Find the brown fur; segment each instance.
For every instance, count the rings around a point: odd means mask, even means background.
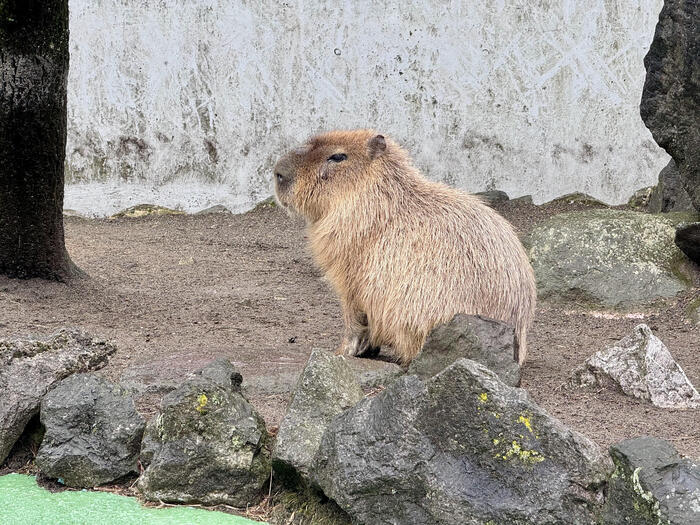
[[[518,344],[515,357],[522,364],[526,355],[526,336],[534,314],[536,296],[533,272],[522,246],[509,223],[476,197],[424,178],[413,165],[407,153],[395,143],[368,129],[322,133],[280,159],[275,168],[277,201],[306,218],[313,255],[340,297],[344,315],[345,329],[342,351],[356,356],[374,347],[389,345],[401,363],[407,364],[417,355],[431,329],[450,320],[456,313],[477,314],[504,321],[515,327]],[[335,163],[330,156],[343,153],[348,158]]]

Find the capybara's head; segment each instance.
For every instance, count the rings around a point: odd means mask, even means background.
[[[285,155],[274,166],[275,195],[281,205],[298,213],[311,221],[317,221],[341,201],[357,193],[373,176],[382,171],[381,167],[389,153],[402,154],[400,148],[392,142],[372,130],[355,130],[351,131],[334,131],[318,135]]]

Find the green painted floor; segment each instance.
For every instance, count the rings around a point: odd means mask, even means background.
[[[38,486],[34,477],[16,474],[0,476],[0,525],[239,525],[262,524],[247,519],[224,513],[184,507],[156,509],[143,507],[136,499],[105,492],[71,491],[52,493]]]

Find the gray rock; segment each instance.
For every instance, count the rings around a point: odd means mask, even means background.
[[[46,431],[35,462],[42,473],[49,477],[62,479],[65,485],[72,487],[92,487],[110,482],[137,470],[138,459],[145,422],[135,409],[133,400],[121,387],[93,374],[76,374],[65,379],[46,395],[41,403],[40,419]]]
[[[215,205],[199,211],[194,214],[197,215],[202,215],[223,214],[231,214],[231,211],[223,205]]]
[[[320,350],[314,350],[301,374],[278,432],[272,458],[276,470],[285,477],[307,476],[311,464],[320,444],[323,433],[332,419],[342,412],[358,403],[364,396],[354,373],[343,356],[332,356]]]
[[[107,364],[108,356],[117,351],[113,345],[93,338],[85,332],[63,329],[45,339],[0,339],[0,417],[0,464],[5,460],[15,442],[19,438],[30,419],[39,412],[40,403],[45,394],[60,380],[76,372],[82,372],[99,369]]]
[[[532,195],[524,195],[510,200],[509,202],[518,204],[527,205],[534,205]]]
[[[700,127],[697,122],[700,111],[700,37],[700,3],[696,0],[665,0],[649,51],[644,60],[647,72],[640,107],[641,117],[651,132],[656,142],[670,154],[678,167],[680,178],[696,209],[700,210]]]
[[[313,481],[358,523],[387,524],[448,524],[481,525],[488,523],[509,524],[592,524],[602,498],[602,487],[611,468],[610,460],[587,438],[568,429],[533,403],[524,391],[506,385],[492,372],[475,362],[463,358],[425,383],[413,375],[404,376],[373,398],[368,398],[335,418],[324,434],[311,476]]]
[[[651,331],[647,325],[641,324],[634,329],[633,333],[611,346],[595,354],[573,372],[571,382],[574,386],[588,386],[592,385],[613,386],[628,395],[651,402],[653,405],[664,408],[683,409],[700,407],[700,395],[690,382],[680,366],[675,361],[666,347]]]
[[[228,360],[219,359],[194,374],[175,390],[164,397],[161,404],[161,413],[148,423],[142,444],[142,462],[148,465],[137,485],[147,500],[184,503],[225,504],[241,507],[256,503],[260,497],[260,492],[270,473],[268,445],[269,438],[263,420],[240,392],[242,378]]]
[[[641,437],[623,441],[612,446],[610,450],[615,466],[615,470],[610,479],[603,521],[604,525],[697,525],[700,521],[700,467],[687,459],[682,459],[672,445],[659,439],[651,437]]]
[[[571,204],[581,204],[591,206],[607,206],[605,203],[594,197],[585,193],[579,192],[571,192],[573,193],[566,194],[550,201],[546,204],[562,203]]]
[[[138,218],[150,216],[175,215],[182,215],[186,212],[152,204],[140,204],[128,208],[118,212],[109,217],[110,219],[125,218]]]
[[[535,273],[540,298],[569,299],[605,307],[625,307],[648,303],[660,298],[668,298],[687,288],[689,280],[683,280],[682,254],[673,243],[675,229],[671,221],[664,217],[643,213],[605,209],[597,209],[556,215],[536,226],[525,241]]]
[[[677,227],[674,241],[677,247],[690,259],[700,265],[700,222],[694,222],[696,223],[682,224]]]
[[[363,390],[372,390],[388,386],[392,383],[399,377],[404,374],[404,370],[397,364],[393,362],[389,362],[378,359],[371,359],[345,356],[346,361],[355,373],[358,382]]]
[[[627,206],[635,210],[643,210],[648,209],[649,205],[657,190],[658,186],[648,186],[650,187],[645,187],[638,190],[632,195],[628,201]]]
[[[481,197],[482,200],[489,205],[491,205],[502,202],[508,201],[509,197],[506,192],[499,190],[487,190],[489,191],[478,192],[474,195]]]
[[[663,168],[659,175],[658,184],[652,189],[646,209],[652,213],[664,213],[671,212],[692,211],[694,208],[689,195],[683,186],[678,169],[673,159],[671,159],[666,167]]]
[[[482,364],[497,374],[504,383],[513,386],[518,386],[520,382],[520,367],[514,359],[515,347],[515,338],[513,328],[501,322],[477,316],[458,314],[449,322],[433,329],[429,335],[421,351],[409,366],[408,373],[417,375],[422,379],[428,379],[446,368],[460,358],[466,358]]]

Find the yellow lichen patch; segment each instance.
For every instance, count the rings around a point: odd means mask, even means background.
[[[479,394],[479,400],[483,403],[487,402],[488,400],[488,394],[484,392],[484,393]]]
[[[518,458],[524,463],[529,464],[533,464],[541,462],[545,459],[538,451],[525,449],[515,440],[511,442],[511,447],[505,452],[507,453],[501,455],[501,458],[506,461],[512,458]]]
[[[495,438],[493,440],[493,444],[496,445],[498,445],[500,442],[500,440]]]
[[[523,424],[528,430],[530,433],[534,433],[531,423],[530,418],[522,415],[520,415],[518,419],[518,422]]]
[[[208,403],[208,399],[206,395],[206,394],[203,393],[198,396],[197,400],[198,404],[196,408],[197,411],[201,413],[206,410],[206,407]]]

